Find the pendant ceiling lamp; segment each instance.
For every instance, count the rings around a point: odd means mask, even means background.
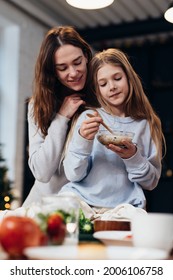
[[[172,2],[164,14],[165,19],[169,22],[172,23],[173,23],[173,2]]]
[[[104,8],[110,5],[115,1],[113,0],[66,0],[67,3],[72,6],[76,8],[90,10],[99,9]]]

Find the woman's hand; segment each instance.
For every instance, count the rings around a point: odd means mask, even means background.
[[[122,148],[119,146],[111,144],[107,145],[107,148],[118,154],[122,159],[127,159],[131,157],[136,154],[137,149],[136,145],[128,141],[124,140],[123,139],[122,144],[126,147],[124,148],[125,147]]]
[[[93,140],[95,136],[99,129],[99,127],[102,121],[102,118],[98,116],[98,114],[99,113],[95,112],[93,113],[94,117],[90,117],[85,120],[81,125],[79,132],[82,137],[88,140]]]
[[[81,98],[81,95],[79,94],[73,94],[69,96],[67,96],[65,97],[60,109],[58,113],[61,115],[66,117],[70,119],[78,109],[81,105],[85,104],[85,100],[84,102]]]

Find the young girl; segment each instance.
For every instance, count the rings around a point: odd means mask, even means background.
[[[141,82],[131,65],[126,55],[118,49],[109,49],[95,55],[90,64],[90,75],[92,80],[96,95],[102,107],[97,109],[95,113],[93,110],[87,110],[80,115],[76,124],[73,136],[68,148],[66,156],[64,160],[64,167],[66,176],[71,182],[67,183],[61,190],[60,195],[71,192],[91,207],[96,211],[101,208],[114,208],[120,204],[125,203],[144,209],[147,203],[142,189],[151,190],[157,186],[161,173],[162,147],[164,143],[164,139],[160,121],[153,109],[143,90]],[[102,121],[115,130],[133,132],[134,135],[132,143],[126,140],[122,141],[126,148],[111,144],[104,146],[97,139],[98,130],[103,128]],[[93,117],[88,118],[87,113],[93,114]]]

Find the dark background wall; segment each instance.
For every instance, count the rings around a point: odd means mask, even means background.
[[[163,160],[162,176],[161,177],[158,185],[155,190],[149,192],[145,190],[145,194],[147,199],[147,210],[151,212],[167,212],[173,213],[173,69],[173,38],[162,40],[152,42],[147,41],[141,45],[122,46],[121,49],[127,53],[135,69],[141,78],[142,80],[145,91],[155,110],[161,119],[165,138],[166,138],[167,150],[166,155]]]

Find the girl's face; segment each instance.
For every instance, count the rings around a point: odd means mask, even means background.
[[[105,64],[98,70],[97,75],[97,81],[100,92],[100,93],[102,97],[110,107],[112,112],[120,116],[125,116],[124,113],[124,103],[128,95],[129,91],[129,87],[126,75],[125,73],[120,66],[116,66],[109,64]]]
[[[75,91],[79,91],[83,89],[86,81],[87,73],[87,64],[88,60],[87,59],[84,55],[82,50],[79,48],[69,44],[70,45],[64,45],[59,47],[59,48],[55,53],[54,61],[55,65],[56,73],[59,80],[63,85]]]

